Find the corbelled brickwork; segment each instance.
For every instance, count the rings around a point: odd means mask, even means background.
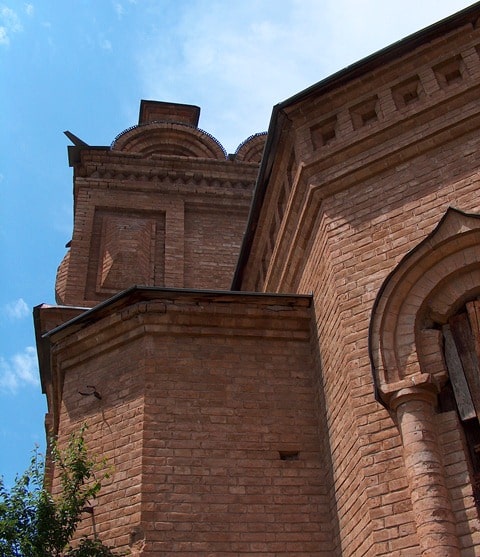
[[[480,555],[480,196],[478,152],[480,148],[480,8],[479,3],[342,71],[274,107],[268,135],[252,136],[231,156],[207,133],[198,128],[199,107],[141,101],[139,124],[119,135],[110,148],[77,144],[69,150],[74,171],[75,221],[71,247],[58,271],[56,290],[60,307],[35,309],[43,388],[49,403],[48,427],[63,441],[69,433],[87,422],[89,448],[106,457],[115,471],[77,535],[96,529],[104,540],[135,555],[317,555],[343,557],[411,556],[451,557]]]

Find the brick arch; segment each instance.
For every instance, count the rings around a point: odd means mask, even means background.
[[[259,163],[261,160],[267,136],[267,132],[262,132],[251,136],[239,145],[235,154],[235,160],[243,162],[252,162]]]
[[[137,153],[147,156],[157,154],[225,160],[226,153],[223,147],[214,137],[200,129],[182,123],[160,122],[154,122],[133,127],[121,133],[114,141],[111,149],[129,153]]]
[[[402,388],[409,387],[419,382],[441,380],[446,374],[440,349],[441,342],[439,329],[466,301],[480,295],[480,215],[472,214],[449,208],[435,229],[415,248],[406,255],[385,281],[374,304],[369,335],[369,347],[377,396],[383,402],[388,403],[390,394]]]

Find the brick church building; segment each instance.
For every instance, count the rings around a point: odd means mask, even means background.
[[[88,449],[105,458],[113,471],[77,534],[95,531],[104,542],[135,555],[216,556],[480,556],[480,4],[476,4],[321,81],[273,108],[268,134],[252,135],[232,154],[199,126],[199,107],[142,100],[138,124],[117,135],[111,146],[89,146],[70,133],[69,160],[74,172],[74,230],[56,279],[56,306],[38,305],[34,314],[43,389],[48,400],[47,429],[62,442],[86,422]]]

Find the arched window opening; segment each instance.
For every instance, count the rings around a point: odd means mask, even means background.
[[[463,429],[470,459],[473,492],[477,510],[480,511],[480,370],[479,366],[480,356],[480,300],[475,300],[466,304],[461,311],[449,318],[447,323],[442,326],[444,355],[446,367],[448,371],[449,379],[439,395],[439,411],[456,410]]]
[[[424,554],[443,554],[446,539],[457,556],[460,545],[456,525],[464,524],[474,509],[480,514],[480,396],[478,363],[480,359],[480,216],[449,208],[436,227],[424,240],[404,256],[383,283],[374,304],[369,334],[369,347],[377,399],[385,405],[398,425],[402,440],[406,475],[409,484],[417,531]],[[452,413],[448,416],[434,415],[440,410],[458,410],[458,420]]]

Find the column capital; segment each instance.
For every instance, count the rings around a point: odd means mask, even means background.
[[[392,411],[396,412],[399,406],[407,402],[418,401],[425,402],[431,405],[432,407],[436,405],[438,392],[438,386],[432,382],[424,382],[424,383],[399,389],[392,394],[389,400],[389,406]]]

